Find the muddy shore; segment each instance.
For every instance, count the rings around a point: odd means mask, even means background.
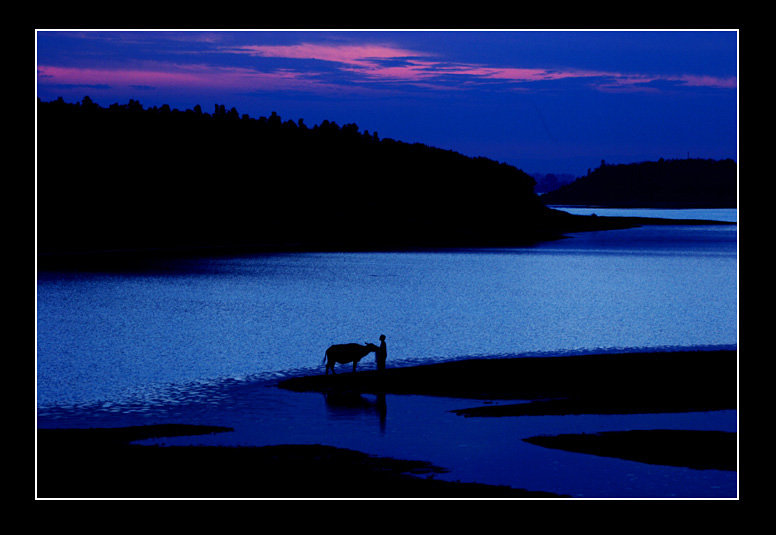
[[[131,441],[149,438],[230,432],[229,428],[180,425],[156,425],[111,429],[38,429],[37,474],[37,498],[286,498],[302,499],[336,498],[349,499],[382,498],[553,498],[559,495],[500,486],[442,481],[433,477],[446,470],[426,462],[377,457],[351,450],[321,445],[284,445],[257,447],[175,446],[168,447],[132,445]]]
[[[336,375],[319,375],[294,378],[281,382],[279,386],[294,391],[411,394],[465,398],[479,400],[530,400],[531,403],[484,406],[456,411],[463,416],[501,416],[583,414],[627,414],[651,412],[684,412],[735,409],[737,405],[737,352],[732,350],[587,355],[583,356],[472,359],[403,368],[389,368],[383,371],[373,370],[351,373],[349,366],[337,365],[340,370]]]

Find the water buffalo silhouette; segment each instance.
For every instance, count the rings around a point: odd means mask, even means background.
[[[357,363],[364,357],[370,353],[378,350],[377,346],[371,343],[367,343],[364,345],[354,343],[348,344],[336,344],[331,346],[326,350],[324,360],[326,364],[326,374],[327,376],[330,368],[334,375],[334,367],[335,363],[345,364],[353,362],[353,372],[355,372]]]

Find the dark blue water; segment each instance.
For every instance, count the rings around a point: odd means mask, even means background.
[[[321,395],[292,394],[273,387],[279,377],[323,372],[323,352],[331,343],[377,341],[380,334],[387,335],[389,365],[398,366],[471,357],[568,354],[682,348],[737,346],[737,227],[673,226],[589,233],[533,247],[504,250],[461,250],[436,252],[282,254],[177,260],[126,273],[39,272],[38,286],[38,427],[129,425],[172,422],[232,425],[237,431],[200,440],[242,444],[323,443],[384,455],[429,460],[453,469],[449,477],[589,496],[735,496],[736,474],[664,468],[552,451],[525,443],[520,439],[536,434],[633,428],[692,428],[736,430],[737,411],[672,416],[463,419],[445,411],[474,405],[472,401],[388,396],[384,419],[372,408],[344,411],[327,407]],[[572,466],[576,474],[611,474],[612,482],[595,477],[568,478]],[[374,367],[370,357],[358,366]]]
[[[682,209],[660,208],[643,208],[639,209],[575,206],[551,206],[551,208],[562,210],[575,215],[588,215],[595,214],[599,216],[625,217],[632,216],[671,219],[690,219],[716,221],[737,222],[738,215],[736,209]]]

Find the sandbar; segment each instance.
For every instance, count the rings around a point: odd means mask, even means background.
[[[549,357],[475,358],[418,366],[352,372],[349,366],[342,366],[336,375],[324,374],[293,378],[281,382],[279,386],[290,390],[345,393],[409,394],[452,397],[479,400],[527,400],[531,403],[500,404],[457,410],[458,414],[471,417],[582,414],[624,414],[728,410],[737,408],[737,352],[733,350],[628,353]]]

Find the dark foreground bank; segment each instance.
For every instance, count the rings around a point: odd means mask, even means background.
[[[529,443],[545,447],[580,453],[630,460],[650,464],[691,468],[697,470],[716,470],[737,471],[737,433],[719,431],[673,430],[657,429],[659,430],[636,430],[587,434],[567,434],[552,436],[540,436],[524,439]]]
[[[422,498],[477,497],[500,498],[552,498],[558,495],[499,486],[451,482],[434,479],[434,475],[446,471],[427,462],[374,457],[357,451],[320,445],[285,445],[258,447],[152,446],[131,445],[131,441],[153,438],[223,432],[231,432],[229,428],[181,425],[161,425],[108,429],[38,429],[37,474],[37,498]]]

